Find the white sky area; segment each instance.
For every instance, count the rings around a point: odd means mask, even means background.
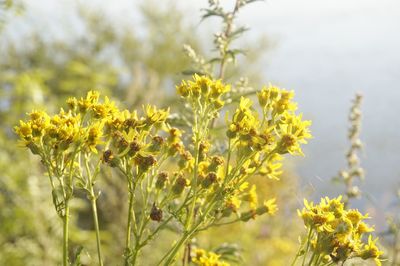
[[[367,173],[366,182],[360,187],[371,200],[366,204],[381,207],[389,205],[390,194],[395,186],[400,184],[400,121],[399,116],[400,108],[400,0],[268,0],[264,2],[257,2],[245,8],[240,14],[239,21],[252,29],[247,35],[250,42],[253,36],[265,35],[277,44],[264,58],[262,71],[266,83],[271,82],[286,88],[295,90],[300,109],[306,118],[313,120],[312,127],[314,138],[305,148],[306,157],[296,160],[296,166],[305,187],[316,187],[315,196],[326,194],[335,195],[343,188],[338,186],[333,189],[330,180],[345,164],[344,155],[348,147],[347,136],[347,116],[354,93],[358,91],[364,95],[362,140],[366,143],[362,163]],[[65,32],[56,32],[61,24],[65,23],[65,17],[71,16],[72,1],[31,0],[29,6],[35,22],[59,37],[65,36]],[[96,8],[101,7],[118,21],[130,21],[139,24],[137,5],[138,1],[107,1],[93,0],[84,2]],[[175,1],[186,10],[190,21],[196,24],[200,17],[199,9],[207,6],[207,1],[203,0]],[[208,30],[213,27],[213,23],[199,26]],[[229,0],[221,0],[222,3],[233,3]]]

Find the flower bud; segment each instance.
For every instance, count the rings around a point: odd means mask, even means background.
[[[189,185],[189,181],[185,178],[181,175],[183,174],[178,174],[172,187],[172,192],[176,195],[181,195],[185,187]]]
[[[34,143],[33,142],[29,142],[26,146],[31,150],[32,154],[36,155],[40,154],[40,150],[38,146]]]
[[[150,151],[156,152],[160,151],[164,142],[164,139],[160,136],[156,136],[152,138],[151,144],[149,148]]]
[[[150,219],[154,221],[160,222],[162,220],[163,214],[162,210],[160,208],[156,207],[155,203],[153,203],[153,204],[150,215]]]
[[[156,189],[162,190],[161,189],[165,188],[166,183],[168,182],[168,173],[164,171],[162,172],[161,172],[157,175],[157,179],[155,185]]]
[[[220,166],[224,164],[224,160],[223,157],[219,156],[213,156],[211,160],[211,164],[209,166],[209,170],[215,172]]]
[[[139,166],[139,170],[142,172],[146,172],[147,171],[153,166],[157,163],[157,161],[155,157],[151,155],[147,156],[142,156],[140,155],[135,158],[135,161],[138,166]]]
[[[250,220],[251,219],[255,219],[256,215],[257,215],[255,210],[251,210],[241,214],[240,216],[240,220],[246,222]]]
[[[210,148],[210,143],[206,141],[201,141],[199,145],[199,161],[201,161],[205,160],[205,159]]]
[[[233,124],[230,124],[226,134],[228,138],[235,138],[237,134],[237,127],[236,125],[232,123]]]
[[[217,182],[217,176],[215,172],[212,172],[208,173],[206,177],[203,179],[201,183],[202,187],[207,189],[208,188],[212,185]]]
[[[133,141],[129,144],[129,148],[128,155],[132,157],[132,156],[136,155],[136,153],[140,150],[141,146],[139,142],[135,140]]]

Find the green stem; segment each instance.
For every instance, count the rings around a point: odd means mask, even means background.
[[[318,264],[321,257],[320,254],[318,254],[315,261],[315,265],[317,266],[320,264]]]
[[[240,6],[240,2],[241,1],[237,0],[235,4],[234,9],[231,13],[231,19],[227,19],[227,25],[224,33],[226,40],[223,50],[221,54],[221,60],[219,68],[219,73],[218,77],[222,80],[224,78],[225,70],[226,65],[227,55],[226,56],[230,43],[230,36],[232,31],[233,21],[237,12]]]
[[[185,233],[179,241],[164,257],[160,262],[159,265],[166,259],[165,263],[162,265],[167,266],[171,265],[175,258],[180,248],[188,241],[195,231],[195,229],[193,229],[190,231]]]
[[[291,265],[292,266],[294,266],[296,262],[299,257],[299,253],[297,254],[296,255],[296,256],[293,261]]]
[[[194,217],[194,212],[196,203],[197,195],[197,175],[199,159],[199,142],[200,144],[199,138],[200,137],[196,136],[195,151],[195,162],[193,174],[193,200],[191,205],[185,225],[185,229],[187,230],[190,228],[192,221],[192,220]]]
[[[310,245],[310,240],[312,232],[312,230],[310,227],[307,239],[307,245],[306,250],[303,256],[304,256],[303,258],[302,265],[306,264],[305,263],[306,257],[307,257]]]
[[[63,219],[63,266],[65,266],[69,265],[68,260],[68,237],[69,231],[68,233],[69,219],[69,204],[68,199],[65,203],[65,213]]]
[[[131,230],[132,218],[134,214],[133,211],[134,194],[131,190],[130,195],[129,204],[128,219],[126,233],[126,245],[125,264],[126,266],[129,265],[129,258],[131,243]]]
[[[99,265],[102,266],[103,266],[102,256],[101,247],[100,233],[99,226],[97,210],[96,203],[96,199],[93,194],[93,196],[91,200],[92,211],[95,229],[96,233],[97,249]],[[93,193],[93,187],[91,192]]]
[[[313,252],[313,253],[308,264],[310,266],[311,266],[313,261],[314,261],[315,256],[315,252]]]
[[[95,196],[93,185],[94,185],[94,181],[98,173],[100,166],[100,160],[97,165],[93,174],[91,173],[89,163],[89,158],[86,154],[85,159],[85,165],[87,177],[87,190],[89,194],[89,198],[91,203],[92,213],[95,228],[96,238],[97,248],[97,252],[99,264],[101,266],[103,266],[101,247],[100,232],[99,227],[97,210],[96,201],[96,194]]]

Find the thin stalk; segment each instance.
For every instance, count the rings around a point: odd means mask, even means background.
[[[318,266],[319,264],[318,265],[320,258],[321,260],[321,256],[322,255],[318,254],[315,261],[315,265]]]
[[[217,194],[214,194],[213,198],[209,201],[214,203],[212,205],[210,202],[210,204],[206,209],[203,214],[200,218],[198,223],[189,231],[186,231],[182,237],[179,241],[161,260],[158,265],[159,265],[166,259],[168,260],[163,264],[166,266],[170,266],[174,259],[175,259],[176,255],[181,247],[183,245],[197,232],[199,228],[202,224],[204,219],[209,213],[211,211],[215,204],[214,199],[215,201],[216,195]]]
[[[100,233],[99,226],[97,210],[96,202],[96,198],[94,197],[93,196],[91,200],[92,212],[96,234],[97,248],[98,257],[99,265],[102,266],[103,266],[102,256],[101,247]],[[92,191],[93,193],[93,189],[92,187]]]
[[[219,69],[219,73],[218,78],[222,80],[224,77],[226,64],[226,60],[227,58],[226,53],[230,44],[230,42],[229,38],[231,34],[232,31],[233,21],[237,12],[239,9],[240,5],[240,1],[238,0],[237,0],[235,4],[234,10],[231,13],[231,18],[227,20],[227,24],[226,29],[224,33],[227,42],[224,47],[220,64]]]
[[[170,252],[168,252],[160,262],[159,265],[166,259],[165,263],[162,265],[167,266],[171,265],[177,254],[179,250],[193,234],[195,232],[195,228],[190,231],[185,233],[181,239],[179,241],[173,248]]]
[[[65,266],[69,265],[68,260],[68,237],[69,231],[68,233],[69,219],[69,202],[70,201],[66,200],[65,205],[65,213],[63,219],[63,266]]]
[[[100,266],[103,266],[101,247],[100,232],[99,227],[97,210],[96,201],[96,196],[94,192],[93,183],[96,176],[97,175],[100,164],[99,163],[97,167],[93,174],[91,173],[88,159],[85,155],[85,162],[86,172],[88,180],[88,184],[87,182],[88,187],[87,189],[89,193],[90,197],[91,206],[92,210],[92,214],[95,228],[96,238],[97,249],[98,261]]]
[[[131,241],[131,233],[132,227],[131,229],[132,220],[133,214],[134,216],[133,209],[134,198],[134,194],[131,190],[130,195],[129,204],[128,219],[126,233],[126,252],[130,253]],[[129,265],[129,257],[127,254],[125,257],[125,264],[126,266]]]
[[[303,258],[302,265],[306,264],[305,263],[306,257],[307,257],[310,245],[310,240],[312,232],[312,230],[310,227],[307,239],[307,245],[306,250],[303,256],[304,256]]]
[[[315,252],[313,252],[313,253],[308,264],[310,266],[312,266],[312,262],[314,261],[315,256]]]

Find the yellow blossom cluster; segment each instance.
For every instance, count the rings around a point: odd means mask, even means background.
[[[217,254],[213,252],[208,252],[202,249],[197,249],[193,252],[195,253],[192,259],[192,261],[195,265],[202,266],[229,266],[230,264],[220,259],[221,255]]]
[[[34,111],[29,114],[29,120],[25,121],[20,121],[20,125],[15,128],[16,133],[19,135],[25,145],[30,148],[33,153],[44,156],[53,154],[57,154],[70,148],[76,149],[81,148],[92,152],[97,153],[96,145],[103,144],[104,138],[104,126],[107,120],[109,119],[118,111],[113,102],[111,102],[106,96],[104,102],[100,102],[99,93],[91,90],[84,99],[71,98],[67,100],[68,110],[61,109],[59,113],[51,116],[42,111]]]
[[[368,214],[364,215],[355,209],[346,210],[341,196],[335,199],[323,198],[317,206],[312,203],[304,200],[305,208],[298,212],[309,232],[307,242],[310,243],[311,249],[317,262],[313,261],[317,266],[318,258],[326,263],[330,261],[335,262],[344,262],[352,258],[360,258],[364,260],[373,259],[377,265],[381,265],[380,258],[382,253],[376,245],[377,239],[373,240],[371,235],[369,234],[367,243],[365,243],[365,235],[375,230],[363,221],[369,218]]]
[[[221,109],[225,103],[222,99],[223,95],[230,91],[230,85],[223,84],[221,80],[214,80],[206,76],[200,76],[196,74],[193,77],[193,81],[183,81],[180,85],[176,87],[178,94],[182,97],[191,99],[193,101],[199,101],[207,102],[211,106],[217,110]]]
[[[245,160],[244,165],[248,174],[257,174],[264,175],[270,178],[277,179],[282,172],[281,167],[282,155],[289,153],[292,155],[303,155],[301,148],[301,144],[305,144],[311,136],[309,129],[311,122],[302,120],[302,115],[295,115],[296,105],[292,100],[294,93],[276,87],[270,86],[264,88],[257,94],[259,104],[262,110],[262,116],[257,112],[252,102],[249,98],[242,97],[231,121],[228,121],[228,126],[227,135],[233,145],[238,151],[238,157]]]

